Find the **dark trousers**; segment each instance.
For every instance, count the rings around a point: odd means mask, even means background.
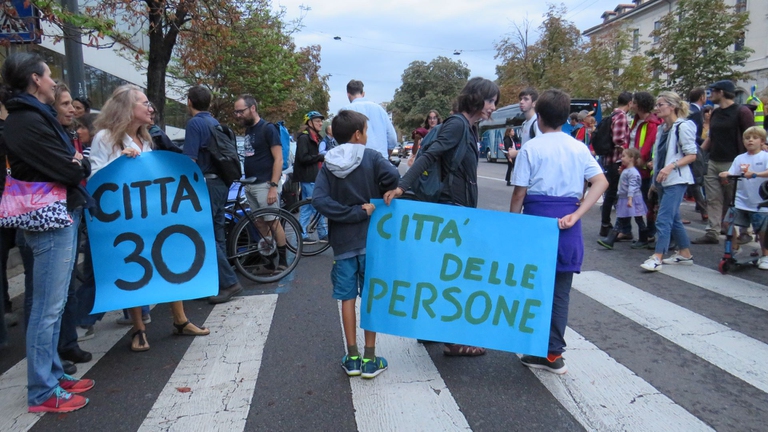
[[[656,233],[655,221],[657,212],[656,207],[658,204],[658,200],[655,192],[649,199],[649,193],[652,182],[652,178],[643,178],[641,184],[641,192],[648,211],[646,217],[647,235],[652,238]]]
[[[616,202],[620,176],[619,169],[619,165],[614,163],[604,167],[604,173],[609,184],[607,189],[605,192],[602,207],[602,213],[601,222],[603,226],[612,226],[611,219],[611,212]]]
[[[631,221],[632,217],[622,217],[616,219],[615,230],[621,233],[632,235]],[[648,240],[648,234],[647,227],[642,216],[635,216],[634,218],[639,230],[639,241],[644,242]]]
[[[217,178],[213,179],[206,178],[206,183],[210,198],[215,239],[217,247],[217,261],[219,277],[219,289],[228,288],[238,282],[236,274],[227,260],[226,247],[225,222],[226,222],[224,209],[228,198],[229,189],[223,181]]]
[[[514,163],[508,161],[507,164],[507,169],[505,177],[506,182],[509,183],[510,181],[512,170],[513,172]]]
[[[707,203],[702,190],[702,185],[697,184],[693,184],[688,186],[687,190],[687,194],[695,200],[696,206],[696,211],[703,215],[707,214]]]
[[[564,336],[568,320],[568,315],[570,292],[572,284],[573,272],[556,272],[554,288],[553,306],[552,310],[551,325],[548,350],[549,354],[559,355],[565,351],[566,344]]]
[[[5,304],[5,310],[11,313],[11,307],[12,305],[9,294],[9,286],[7,276],[7,262],[10,250],[15,247],[16,229],[1,228],[0,231],[0,284],[2,284],[3,303]]]

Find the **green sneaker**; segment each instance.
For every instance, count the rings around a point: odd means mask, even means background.
[[[375,378],[378,375],[383,372],[387,369],[388,365],[387,361],[382,357],[375,357],[375,359],[362,359],[362,372],[361,374],[362,378],[369,379]]]
[[[346,372],[348,376],[357,376],[361,375],[361,366],[362,362],[360,356],[351,356],[345,355],[342,359],[342,367]]]

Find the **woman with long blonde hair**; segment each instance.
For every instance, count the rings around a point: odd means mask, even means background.
[[[95,123],[98,132],[93,138],[90,157],[93,174],[121,156],[136,157],[153,149],[152,142],[148,129],[153,123],[154,108],[140,88],[132,85],[124,85],[117,88],[104,106]],[[202,336],[210,334],[210,329],[197,327],[188,320],[185,314],[182,300],[170,303],[173,318],[174,334],[181,335]],[[142,318],[141,307],[134,307],[129,310],[133,325],[131,341],[131,351],[147,351],[149,347]]]

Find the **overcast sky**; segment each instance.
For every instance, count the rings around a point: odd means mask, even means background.
[[[482,1],[448,0],[415,1],[405,0],[364,1],[345,0],[273,0],[273,6],[285,6],[288,20],[301,15],[300,4],[310,7],[303,20],[304,28],[294,36],[297,47],[318,44],[322,46],[321,73],[330,75],[330,111],[335,112],[347,102],[345,87],[348,81],[355,78],[363,81],[367,98],[376,102],[392,101],[395,90],[400,86],[402,73],[411,62],[418,60],[428,62],[441,55],[464,62],[470,68],[470,77],[479,76],[496,80],[495,69],[496,63],[494,45],[510,31],[514,22],[521,23],[527,16],[536,28],[542,21],[548,5],[544,2],[528,0],[486,0]],[[613,9],[620,1],[608,2],[604,0],[562,0],[568,10],[566,17],[582,31],[600,23],[600,15],[607,9]],[[334,40],[335,35],[341,37],[340,41]],[[453,55],[457,49],[461,55]]]

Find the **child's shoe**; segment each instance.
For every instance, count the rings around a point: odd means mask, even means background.
[[[361,375],[361,368],[362,362],[360,356],[351,356],[345,355],[342,359],[342,367],[346,372],[348,376],[357,376]]]
[[[371,379],[375,377],[386,370],[388,366],[386,359],[382,357],[376,357],[373,359],[362,359],[362,371],[361,376],[362,378]]]

